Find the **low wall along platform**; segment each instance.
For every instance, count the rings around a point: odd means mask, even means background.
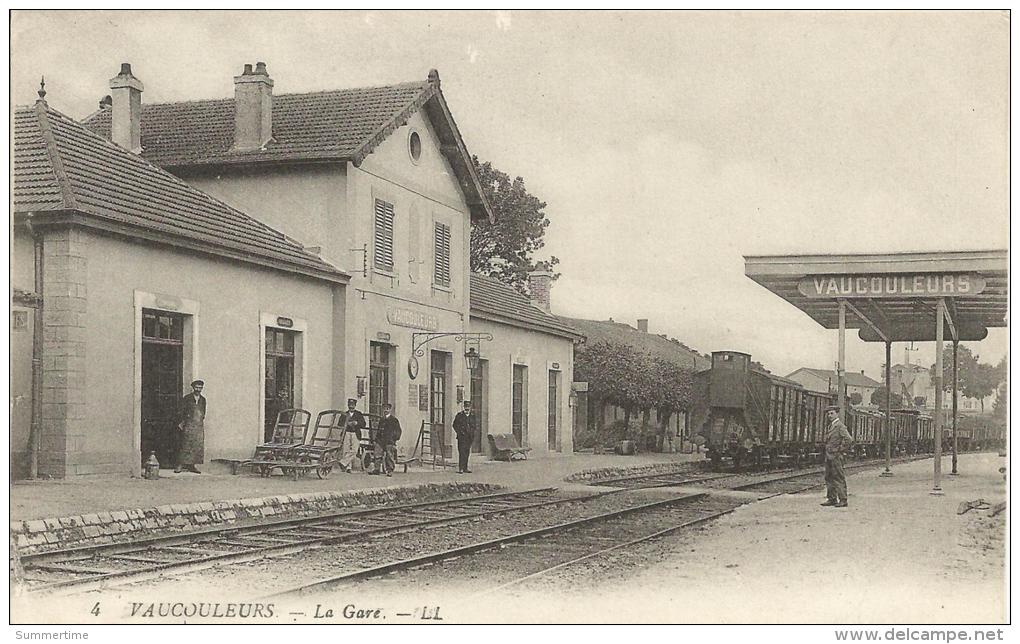
[[[104,512],[64,517],[11,522],[11,540],[21,554],[48,552],[72,547],[127,542],[148,537],[170,536],[227,525],[245,526],[262,521],[318,516],[347,509],[367,508],[378,505],[399,505],[498,492],[505,488],[494,484],[456,482],[353,490],[341,492],[292,494],[268,497],[168,505],[147,508]]]

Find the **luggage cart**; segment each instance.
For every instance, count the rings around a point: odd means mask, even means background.
[[[288,460],[290,452],[305,441],[311,419],[311,413],[304,409],[295,408],[282,410],[278,413],[271,440],[267,443],[257,445],[251,459],[232,463],[235,475],[239,468],[245,467],[262,476],[269,476],[273,468],[273,463],[283,460]]]
[[[319,479],[325,479],[337,464],[346,429],[343,423],[346,411],[332,409],[320,412],[317,417],[314,428],[304,443],[295,447],[287,453],[288,461],[278,464],[285,475],[291,475],[294,480],[314,470]]]

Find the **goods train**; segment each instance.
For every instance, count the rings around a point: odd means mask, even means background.
[[[810,391],[797,382],[768,373],[753,365],[749,354],[732,351],[712,352],[712,367],[695,375],[695,405],[692,411],[693,427],[707,448],[707,457],[718,467],[725,458],[735,465],[773,466],[787,463],[796,466],[823,460],[825,433],[828,425],[824,412],[825,407],[835,404],[836,394]],[[933,452],[933,418],[916,410],[892,410],[892,455],[908,455]],[[858,457],[878,457],[884,454],[883,413],[848,406],[844,421],[853,439],[852,455]],[[1002,437],[994,435],[995,429],[957,431],[958,446],[961,450],[996,446]],[[949,448],[949,430],[944,433],[943,446]]]

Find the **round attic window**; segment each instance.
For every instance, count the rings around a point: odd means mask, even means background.
[[[412,130],[409,136],[408,147],[409,153],[413,162],[417,163],[420,159],[422,151],[422,145],[420,136],[417,131]]]

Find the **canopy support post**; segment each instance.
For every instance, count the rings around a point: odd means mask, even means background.
[[[885,389],[887,394],[885,404],[885,417],[884,421],[885,437],[885,471],[879,475],[885,477],[893,476],[891,469],[891,448],[892,440],[891,436],[892,430],[891,407],[891,342],[885,341]]]
[[[935,385],[935,411],[932,432],[934,455],[934,466],[932,495],[943,495],[940,484],[943,430],[942,414],[942,404],[944,380],[943,375],[943,355],[945,316],[945,302],[944,298],[939,298],[936,307],[936,344]]]
[[[845,300],[840,299],[839,304],[838,360],[837,367],[837,404],[839,408],[840,419],[847,423],[846,412],[847,414],[845,388],[845,348],[846,314],[846,304]]]
[[[952,464],[951,475],[958,475],[957,465],[958,457],[957,425],[958,417],[958,352],[959,342],[954,339],[953,344],[952,392]]]

